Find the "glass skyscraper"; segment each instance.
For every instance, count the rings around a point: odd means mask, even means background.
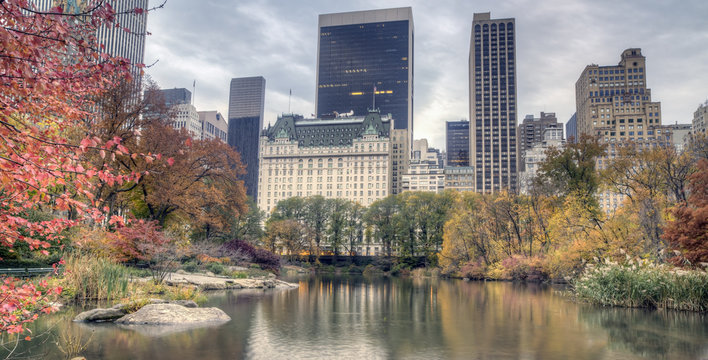
[[[517,162],[516,135],[517,113],[516,104],[515,23],[514,18],[500,19],[491,19],[490,13],[474,14],[472,28],[469,59],[470,115],[470,165],[475,168],[475,188],[476,192],[491,193],[505,189],[514,191],[517,183]]]
[[[411,138],[413,133],[413,31],[412,8],[399,8],[319,15],[318,63],[317,68],[316,110],[318,116],[335,113],[351,113],[355,116],[364,116],[371,107],[379,108],[382,114],[391,114],[394,121],[394,129],[407,129]]]
[[[461,120],[457,121],[446,121],[446,142],[447,166],[451,166],[458,167],[462,166],[466,167],[469,166],[469,151],[470,147],[469,136],[469,121],[465,120]]]
[[[228,120],[228,144],[237,150],[241,156],[241,161],[246,167],[247,173],[244,177],[247,195],[257,202],[259,145],[260,132],[263,127],[264,119],[265,79],[261,75],[256,77],[232,78],[230,85]]]

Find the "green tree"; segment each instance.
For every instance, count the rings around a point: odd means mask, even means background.
[[[598,138],[582,134],[576,142],[567,142],[562,149],[551,147],[546,152],[546,160],[540,165],[536,181],[542,184],[550,184],[550,188],[557,195],[565,196],[571,194],[581,197],[582,201],[586,203],[589,208],[595,209],[595,218],[599,223],[599,206],[594,196],[600,183],[596,168],[596,159],[606,154],[606,145],[600,143]]]
[[[329,217],[327,232],[329,242],[335,257],[335,261],[345,240],[345,235],[348,217],[352,206],[351,202],[345,199],[328,199]]]
[[[400,237],[400,228],[397,223],[397,219],[400,208],[399,200],[392,194],[387,197],[376,201],[370,205],[366,212],[365,217],[367,223],[373,227],[373,236],[381,240],[386,256],[391,256],[393,252],[393,248]]]

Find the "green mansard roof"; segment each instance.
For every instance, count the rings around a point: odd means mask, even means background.
[[[359,139],[366,135],[377,135],[381,137],[389,137],[391,121],[390,115],[382,117],[378,111],[370,111],[366,116],[321,118],[307,119],[300,115],[290,114],[285,114],[279,117],[275,124],[263,132],[272,141],[286,137],[291,141],[298,141],[299,146],[303,147],[326,146],[350,146],[354,139]]]

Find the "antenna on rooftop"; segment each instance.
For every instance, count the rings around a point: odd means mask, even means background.
[[[288,113],[291,113],[291,102],[292,90],[290,87],[289,94],[289,98],[288,109]]]
[[[372,110],[373,112],[376,108],[375,105],[375,97],[377,89],[375,83],[373,87],[373,91],[372,98],[373,96],[372,106]]]
[[[192,99],[192,105],[194,105],[196,92],[196,78],[193,82],[193,86]]]

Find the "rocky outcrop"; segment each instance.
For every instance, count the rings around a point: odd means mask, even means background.
[[[112,322],[128,314],[125,304],[117,304],[112,307],[107,309],[99,308],[83,312],[76,316],[73,321],[78,322]],[[170,301],[161,299],[149,299],[148,304],[172,304],[182,306],[188,308],[198,308],[198,306],[193,300],[174,300]]]
[[[189,285],[197,287],[202,290],[249,289],[269,289],[276,288],[281,289],[298,288],[297,284],[288,283],[271,277],[258,279],[249,278],[247,279],[236,279],[198,274],[180,273],[172,273],[166,278],[165,283],[172,286],[180,286]]]
[[[83,312],[77,315],[74,319],[75,322],[111,322],[124,316],[127,314],[121,307],[115,307],[106,309],[99,308]]]
[[[181,305],[173,304],[150,304],[143,307],[134,313],[126,315],[115,321],[116,324],[129,325],[189,325],[207,323],[220,323],[227,322],[231,320],[229,316],[221,310],[217,308],[189,308]]]

